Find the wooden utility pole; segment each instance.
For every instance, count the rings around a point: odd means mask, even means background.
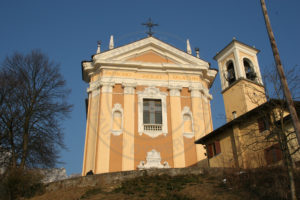
[[[266,3],[265,5],[265,0],[260,0],[266,25],[273,53],[277,69],[283,89],[288,105],[288,109],[289,109],[292,120],[296,134],[299,146],[300,144],[300,124],[295,108],[290,91],[288,87],[287,81],[284,72],[280,58],[279,53],[275,39],[271,26],[269,18],[267,12]]]
[[[280,58],[279,53],[275,39],[271,26],[266,7],[265,0],[260,0],[263,13],[267,30],[272,49],[275,61],[278,74],[280,78],[281,83],[288,105],[288,107],[292,120],[295,131],[297,138],[299,146],[300,144],[300,124],[294,105],[291,94],[289,90],[287,82],[282,65]],[[293,167],[292,165],[289,161],[287,164],[287,168],[290,182],[291,196],[291,200],[295,200],[297,199],[294,179]]]

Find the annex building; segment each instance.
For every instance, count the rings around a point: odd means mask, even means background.
[[[202,145],[196,145],[195,141],[213,130],[210,102],[212,97],[209,91],[218,71],[211,68],[209,63],[192,54],[188,41],[187,46],[187,52],[178,49],[152,36],[122,46],[114,48],[112,36],[108,51],[101,52],[99,43],[96,55],[92,55],[92,61],[82,61],[82,75],[85,82],[89,83],[88,92],[86,135],[82,175],[84,175],[91,170],[95,173],[101,173],[151,168],[179,168],[193,165],[206,158],[205,151]]]

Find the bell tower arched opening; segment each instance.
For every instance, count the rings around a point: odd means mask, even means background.
[[[229,85],[233,84],[236,80],[235,72],[234,67],[234,65],[232,61],[230,61],[232,60],[228,61],[226,65],[227,69],[227,80]]]
[[[249,59],[245,58],[243,60],[244,69],[245,69],[246,78],[250,80],[255,81],[256,79],[256,74],[254,70],[253,64],[252,63]]]

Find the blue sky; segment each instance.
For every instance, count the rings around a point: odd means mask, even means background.
[[[186,38],[190,39],[192,48],[199,47],[201,58],[211,63],[211,68],[218,68],[216,61],[212,59],[215,54],[223,48],[235,37],[240,41],[255,47],[261,50],[258,56],[259,63],[262,71],[273,66],[274,61],[263,19],[259,0],[185,0],[96,0],[29,0],[25,1],[17,0],[0,0],[0,61],[16,51],[27,53],[34,49],[40,49],[53,60],[61,64],[61,71],[67,81],[67,86],[73,90],[68,101],[75,105],[70,118],[63,123],[65,131],[65,140],[68,150],[61,151],[61,160],[66,163],[57,165],[66,168],[68,174],[81,172],[85,134],[85,107],[84,100],[87,96],[86,92],[87,84],[81,80],[81,61],[90,59],[91,54],[95,54],[98,39],[102,41],[102,50],[108,49],[109,35],[114,35],[115,47],[137,40],[146,36],[146,29],[140,25],[150,17],[160,26],[154,28],[155,36],[160,39],[177,47],[182,50],[186,49]],[[300,38],[299,13],[300,0],[266,0],[269,15],[284,66],[291,66],[300,65]],[[223,100],[221,94],[219,75],[211,89],[214,98],[212,102],[212,109],[214,129],[225,123]]]

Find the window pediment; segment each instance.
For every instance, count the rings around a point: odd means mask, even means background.
[[[140,135],[145,134],[153,138],[158,136],[162,134],[166,135],[168,133],[167,126],[167,118],[166,101],[166,97],[168,93],[159,91],[159,88],[153,87],[148,87],[143,91],[137,92],[138,96],[138,131]],[[155,104],[155,102],[159,102],[159,105],[154,106],[154,110],[155,111],[151,110],[148,104],[145,104],[145,100],[150,102],[154,102],[151,104]],[[144,106],[148,106],[147,108],[145,107],[144,109]],[[147,109],[150,109],[149,112]],[[143,118],[147,117],[147,119]],[[152,118],[154,119],[149,119]]]

